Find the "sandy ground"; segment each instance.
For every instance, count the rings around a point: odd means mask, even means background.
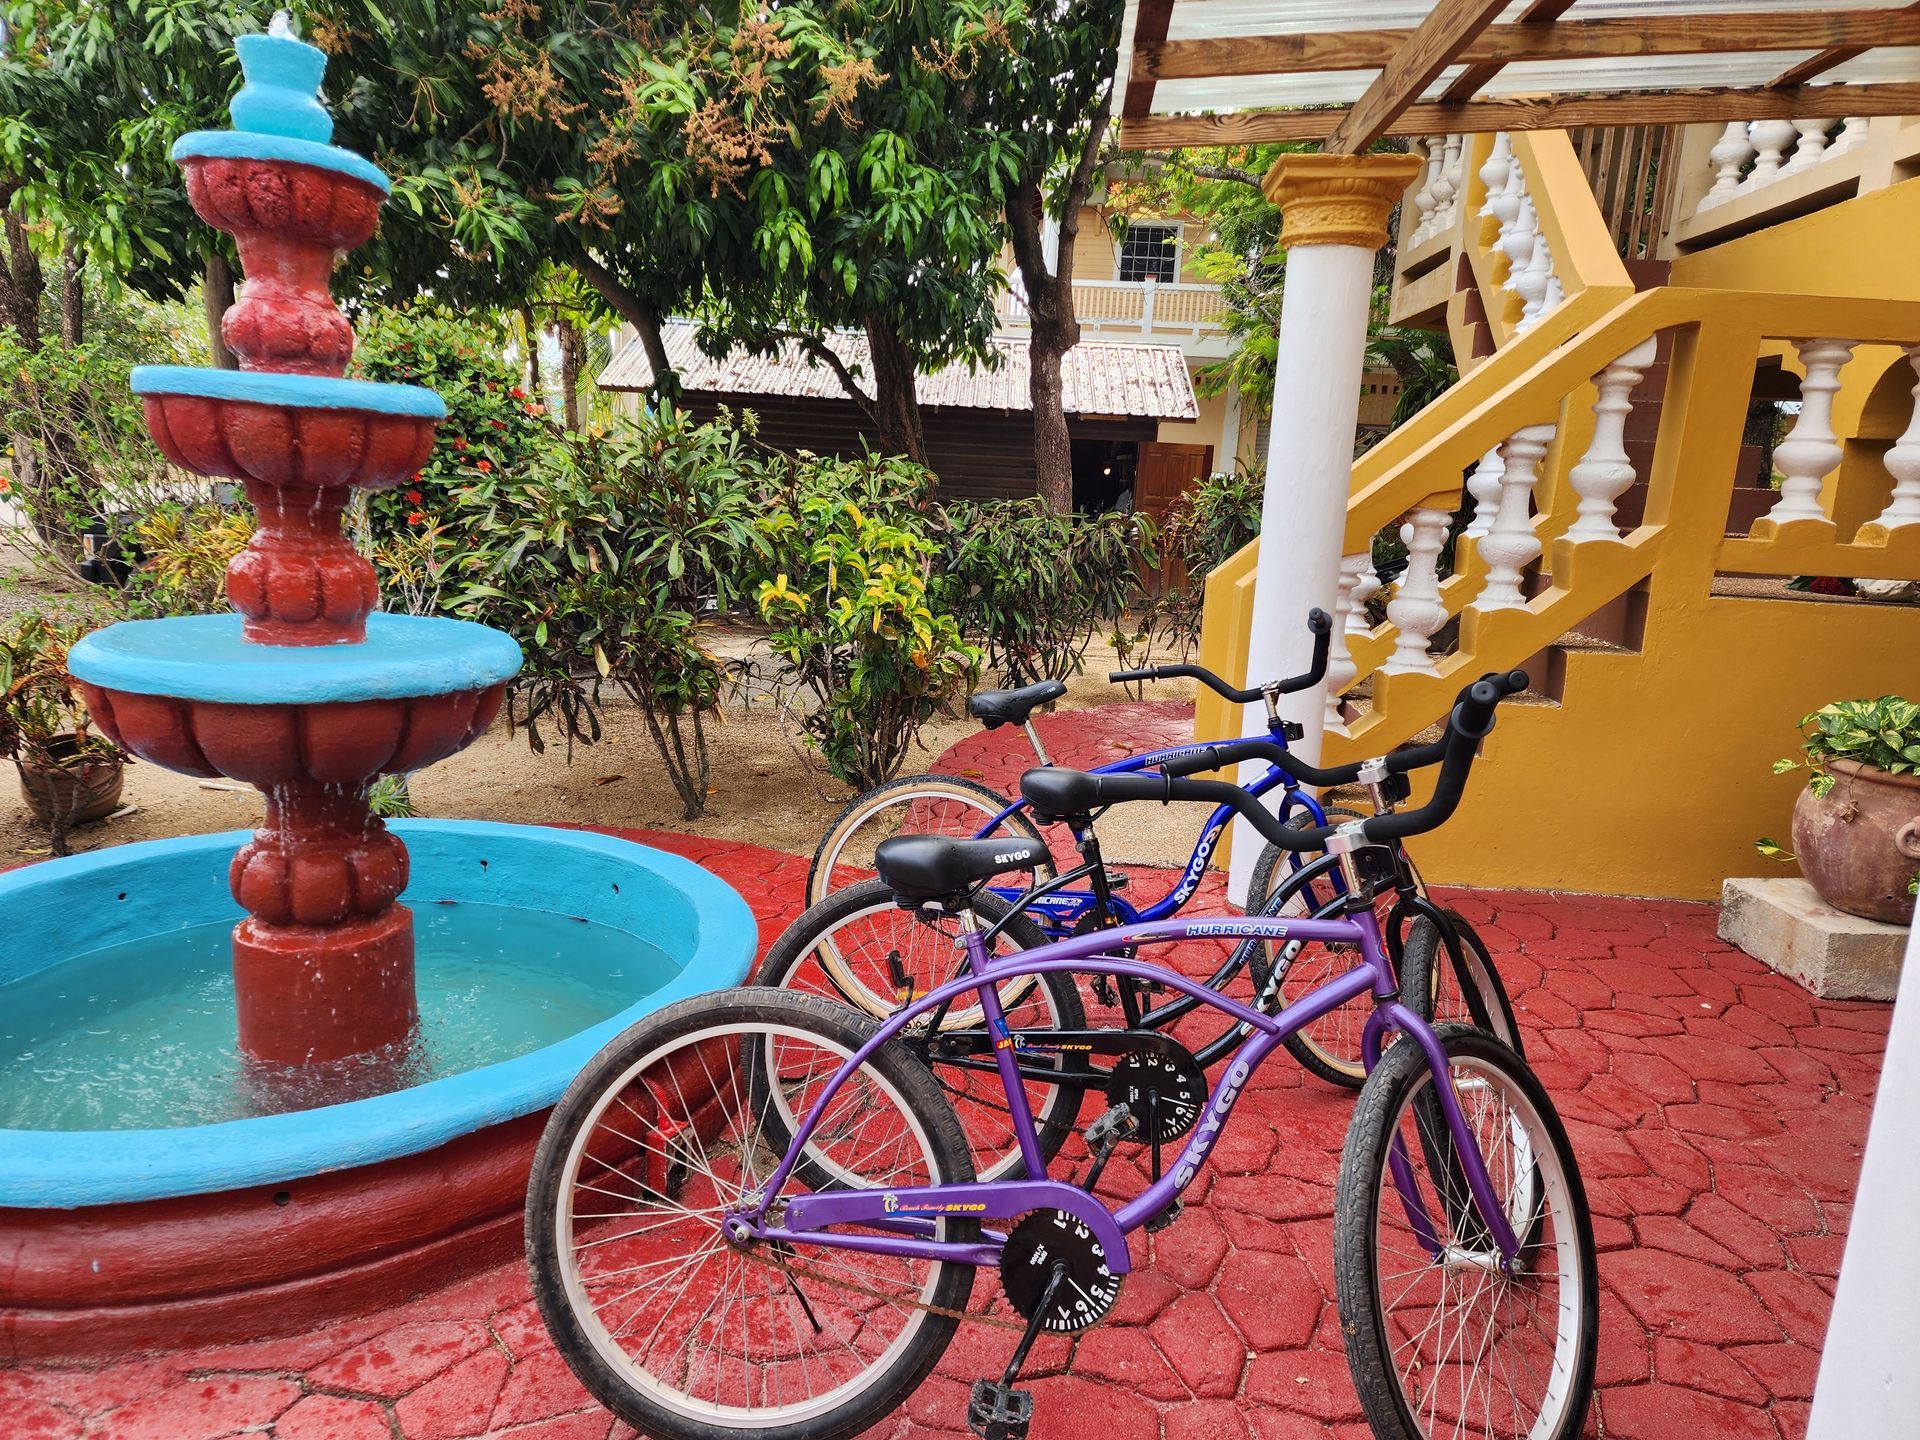
[[[545,754],[531,752],[524,732],[510,733],[504,721],[467,751],[412,777],[412,800],[421,815],[534,823],[563,821],[679,831],[743,840],[806,855],[851,793],[814,763],[811,771],[784,730],[773,699],[758,685],[736,695],[709,729],[713,774],[707,814],[686,822],[639,712],[622,701],[607,705],[604,741],[569,752],[551,737]],[[150,838],[253,827],[263,819],[262,799],[253,790],[181,776],[136,762],[127,768],[124,798],[134,812],[72,833],[75,852]],[[1200,816],[1152,807],[1130,807],[1139,815],[1116,813],[1101,829],[1111,860],[1136,862],[1185,860]],[[0,621],[12,610],[84,605],[85,594],[25,573],[17,555],[0,554]],[[0,864],[47,853],[47,832],[28,813],[10,776],[0,778]],[[1132,698],[1104,680],[1118,662],[1108,646],[1096,641],[1062,705],[1078,709]],[[921,749],[909,754],[902,773],[926,769],[944,749],[975,730],[975,722],[963,716],[937,718],[921,731]],[[716,631],[713,648],[733,656],[752,654],[766,670],[768,661],[750,631]],[[1191,681],[1153,687],[1153,699],[1191,699]]]

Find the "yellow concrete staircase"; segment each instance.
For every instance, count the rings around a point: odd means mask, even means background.
[[[1536,701],[1505,713],[1459,816],[1415,851],[1432,880],[1695,897],[1717,894],[1722,877],[1761,869],[1752,839],[1786,832],[1797,780],[1771,774],[1771,761],[1792,751],[1799,717],[1835,697],[1920,692],[1920,604],[1806,597],[1785,587],[1795,575],[1920,581],[1920,305],[1906,276],[1864,294],[1859,272],[1825,295],[1817,268],[1784,287],[1782,257],[1803,257],[1806,225],[1845,235],[1848,255],[1904,267],[1920,223],[1920,179],[1731,242],[1713,260],[1716,288],[1671,283],[1636,292],[1564,133],[1470,138],[1454,252],[1430,272],[1453,284],[1446,314],[1466,371],[1460,383],[1354,464],[1340,587],[1348,654],[1332,673],[1346,698],[1324,747],[1332,761],[1385,752],[1438,722],[1461,684],[1485,671],[1532,665]],[[1257,541],[1209,576],[1200,659],[1229,678],[1243,677]],[[1803,400],[1774,458],[1782,489],[1738,492],[1743,439],[1756,386]],[[1373,539],[1385,529],[1409,537],[1411,560],[1377,625],[1366,609]],[[1512,286],[1512,226],[1487,205],[1491,187],[1504,202],[1520,191],[1539,234],[1523,284]],[[1209,738],[1239,730],[1225,704],[1202,695],[1195,735]],[[1478,469],[1487,504],[1477,507],[1466,481]],[[1475,535],[1448,540],[1477,509]]]

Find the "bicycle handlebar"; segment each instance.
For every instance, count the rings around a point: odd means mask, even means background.
[[[1102,775],[1045,767],[1028,771],[1021,779],[1022,792],[1038,814],[1079,813],[1101,806],[1137,800],[1202,802],[1232,808],[1278,848],[1298,852],[1321,851],[1339,827],[1297,828],[1283,824],[1244,788],[1227,782],[1185,779],[1169,774],[1137,773]],[[1395,839],[1435,829],[1449,818],[1461,800],[1480,740],[1494,727],[1494,711],[1501,700],[1525,688],[1529,679],[1522,671],[1488,675],[1462,689],[1451,712],[1445,737],[1434,745],[1401,754],[1416,757],[1438,751],[1441,770],[1431,799],[1416,809],[1374,816],[1357,823],[1367,842]],[[1202,748],[1227,752],[1235,745]],[[1347,767],[1319,774],[1345,774]],[[1270,746],[1271,741],[1239,742]]]
[[[1312,658],[1308,672],[1276,682],[1270,687],[1237,688],[1230,685],[1215,673],[1199,665],[1176,664],[1110,672],[1109,682],[1117,684],[1177,678],[1193,678],[1231,702],[1245,704],[1261,700],[1268,688],[1275,693],[1294,693],[1317,685],[1325,675],[1331,646],[1332,618],[1325,611],[1315,608],[1309,611],[1307,626],[1315,638]]]

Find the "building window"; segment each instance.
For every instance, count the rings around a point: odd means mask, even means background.
[[[1162,283],[1173,283],[1177,278],[1180,225],[1173,223],[1129,223],[1121,243],[1118,266],[1118,278],[1124,282],[1156,281]]]

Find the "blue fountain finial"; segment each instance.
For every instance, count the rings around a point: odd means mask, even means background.
[[[324,52],[295,38],[286,11],[275,13],[267,33],[240,36],[235,41],[246,82],[229,105],[234,129],[326,144],[331,138],[334,123],[316,95],[328,61]]]

